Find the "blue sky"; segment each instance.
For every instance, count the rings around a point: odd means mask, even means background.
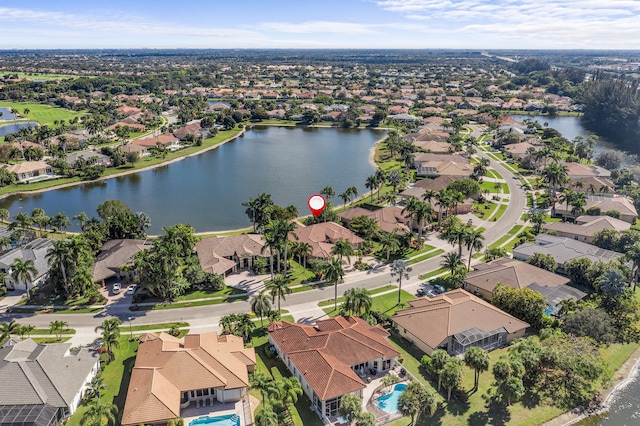
[[[9,2],[0,0],[0,49],[28,48],[363,48],[578,49],[640,49],[640,1],[636,0],[297,0],[184,0],[164,1],[133,0],[85,1],[50,0]]]

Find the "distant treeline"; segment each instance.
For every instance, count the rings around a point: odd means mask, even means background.
[[[637,152],[640,148],[640,95],[638,91],[639,84],[637,80],[622,79],[609,77],[597,72],[590,81],[584,83],[582,89],[579,100],[584,104],[584,125],[589,129],[612,140],[621,147]]]

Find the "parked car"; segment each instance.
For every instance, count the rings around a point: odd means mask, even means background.
[[[425,294],[425,290],[424,290],[420,288],[419,290],[418,288],[416,295],[419,296],[424,296]]]
[[[115,294],[119,294],[121,290],[121,284],[119,283],[114,283],[112,289],[113,293]]]
[[[437,294],[432,290],[426,290],[425,292],[424,290],[424,295],[428,297],[433,297]]]
[[[437,294],[441,294],[446,292],[447,290],[443,287],[440,285],[434,285],[434,289]]]
[[[137,284],[134,284],[130,285],[126,293],[128,295],[133,295],[135,292],[137,288]]]

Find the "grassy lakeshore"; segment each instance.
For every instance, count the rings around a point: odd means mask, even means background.
[[[73,111],[58,107],[36,103],[28,103],[16,102],[0,101],[0,107],[10,108],[15,108],[19,113],[19,118],[28,121],[35,121],[42,125],[46,125],[53,126],[55,121],[63,120],[68,121],[76,117],[81,117],[87,114],[86,113]],[[29,114],[24,114],[24,109],[29,109]]]

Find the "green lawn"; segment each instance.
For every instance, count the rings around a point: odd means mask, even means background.
[[[523,227],[523,225],[515,225],[510,231],[495,242],[490,245],[489,248],[493,248],[502,246],[507,241],[518,233]]]
[[[482,203],[474,202],[472,206],[473,208],[473,214],[477,216],[477,217],[481,219],[485,219],[489,218],[494,211],[499,205],[495,203],[490,201],[486,201],[488,202]]]
[[[187,301],[171,303],[159,303],[152,305],[148,306],[146,305],[135,308],[129,308],[132,310],[139,310],[143,311],[150,310],[160,310],[181,308],[190,307],[200,306],[215,305],[225,303],[231,303],[239,301],[244,301],[248,300],[248,296],[238,296],[238,297],[215,299],[211,299],[196,301]]]
[[[129,383],[130,376],[132,371],[138,346],[138,341],[129,342],[128,335],[122,335],[119,340],[119,347],[113,347],[115,360],[105,366],[101,374],[104,383],[107,387],[101,399],[108,402],[111,402],[117,405],[119,413],[117,417],[119,423],[123,410]],[[86,406],[82,404],[66,424],[69,426],[80,426],[83,413],[86,411]]]
[[[514,238],[514,239],[508,242],[504,247],[508,252],[513,252],[514,247],[515,247],[518,242],[519,238]],[[522,231],[520,234],[521,234],[525,233],[529,231],[534,227],[528,226],[526,226]]]
[[[81,77],[77,75],[61,74],[46,73],[32,72],[27,73],[23,72],[17,72],[5,71],[0,73],[0,75],[10,75],[17,74],[19,78],[23,79],[34,80],[42,80],[47,81],[52,80],[75,79]]]
[[[491,178],[498,179],[502,179],[502,177],[496,170],[488,169],[486,175]]]
[[[496,213],[491,219],[492,221],[496,221],[499,220],[506,210],[508,206],[507,204],[500,204]]]
[[[232,295],[245,294],[246,292],[242,290],[238,289],[234,287],[225,286],[222,290],[213,291],[203,290],[194,291],[176,298],[176,301],[185,301],[197,299],[216,298]]]
[[[502,190],[503,194],[510,194],[510,191],[508,185],[506,183],[502,183]]]
[[[401,302],[398,306],[398,292],[396,291],[390,293],[372,297],[373,302],[370,310],[382,312],[390,316],[394,314],[398,310],[404,308],[406,303],[410,300],[415,300],[415,296],[403,290],[401,292]],[[331,317],[339,315],[339,310],[334,310],[333,307],[322,309]]]
[[[181,328],[185,327],[189,327],[189,322],[173,322],[152,324],[133,326],[131,326],[131,331],[127,322],[125,320],[120,327],[121,333],[132,331],[136,332],[137,331],[157,330],[164,329],[169,329],[175,325]]]
[[[480,184],[480,188],[482,192],[488,191],[490,193],[500,193],[501,183],[497,182],[498,186],[499,187],[495,188],[496,182],[490,181],[484,181]]]
[[[39,335],[50,334],[50,329],[46,328],[36,328],[31,333],[31,335]],[[60,334],[65,335],[71,335],[76,334],[76,330],[74,329],[67,329],[65,330],[60,332]]]
[[[13,108],[18,109],[21,118],[36,121],[42,125],[46,124],[50,126],[54,125],[54,121],[65,120],[68,122],[75,117],[80,117],[87,114],[56,107],[37,103],[29,103],[0,101],[0,107]],[[23,112],[26,107],[30,110],[29,115],[24,115]]]
[[[447,268],[443,267],[438,269],[437,269],[428,273],[419,276],[420,281],[421,280],[426,280],[433,277],[441,274],[447,271]]]
[[[369,293],[372,296],[376,295],[376,294],[391,290],[396,288],[396,286],[391,285],[387,285],[382,287],[381,287],[370,290]],[[317,306],[321,307],[333,305],[334,301],[333,299],[327,299],[329,300],[324,300],[319,302]],[[344,297],[339,297],[338,299],[338,303],[342,303],[344,301]]]
[[[54,336],[50,337],[33,337],[32,340],[39,344],[48,344],[59,343],[63,343],[71,339],[71,337],[62,337],[61,340],[56,340],[58,339]]]
[[[408,261],[408,264],[413,264],[426,260],[444,253],[444,249],[439,249],[424,254],[420,256],[413,258]]]

